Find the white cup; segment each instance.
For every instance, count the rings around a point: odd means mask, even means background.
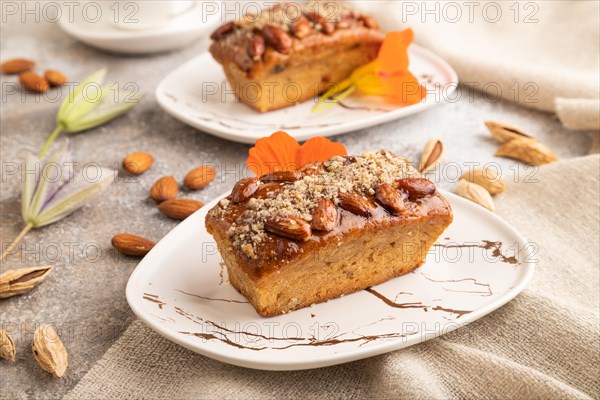
[[[114,17],[113,23],[117,28],[128,30],[143,30],[160,28],[167,24],[174,18],[188,11],[195,5],[195,1],[191,0],[118,0],[112,3]],[[118,8],[118,13],[114,12],[114,7]]]

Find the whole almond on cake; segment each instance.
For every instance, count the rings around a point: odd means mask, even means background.
[[[250,198],[257,190],[259,186],[259,182],[258,178],[252,177],[248,178],[245,178],[237,182],[232,190],[231,195],[231,200],[235,203],[239,203],[244,202]]]
[[[427,179],[421,178],[406,178],[402,179],[399,179],[394,182],[394,185],[400,190],[408,194],[409,199],[415,199],[434,194],[436,192],[436,188],[434,184]]]
[[[123,159],[122,164],[124,169],[131,174],[135,175],[139,175],[143,173],[149,169],[153,165],[154,159],[152,155],[146,152],[134,152],[129,154]]]
[[[313,229],[328,232],[334,230],[338,223],[338,210],[335,204],[329,199],[325,197],[321,197],[318,201],[315,209],[312,216],[311,226]]]
[[[391,184],[385,183],[381,183],[375,188],[376,195],[376,199],[390,212],[395,215],[401,215],[405,210],[404,199],[396,189]]]
[[[293,216],[275,216],[265,220],[265,230],[286,238],[303,242],[309,240],[312,234],[311,226],[307,222],[300,218]]]
[[[260,182],[293,182],[299,179],[303,176],[301,172],[295,171],[281,170],[283,171],[276,171],[262,175],[260,178]]]
[[[184,178],[184,185],[188,188],[192,190],[197,190],[205,187],[211,182],[215,179],[216,173],[216,169],[210,166],[200,166],[190,171]]]
[[[354,214],[360,215],[366,217],[370,216],[372,211],[376,208],[375,204],[363,196],[358,194],[341,192],[338,193],[339,205],[342,209],[346,210]]]

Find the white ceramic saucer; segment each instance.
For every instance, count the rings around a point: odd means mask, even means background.
[[[127,300],[134,313],[157,332],[175,343],[214,359],[240,366],[270,370],[294,370],[334,365],[380,354],[416,344],[445,334],[478,319],[507,303],[525,288],[535,269],[533,249],[518,232],[492,212],[453,194],[444,192],[444,196],[452,203],[454,221],[429,252],[425,264],[413,272],[366,290],[313,306],[271,318],[260,317],[246,299],[227,282],[227,271],[221,266],[221,257],[212,236],[207,233],[204,222],[207,211],[213,207],[219,199],[214,200],[189,217],[161,240],[139,264],[129,279],[126,291]]]
[[[72,13],[63,13],[58,25],[67,33],[77,39],[91,46],[113,52],[131,54],[143,54],[167,51],[185,46],[202,36],[206,35],[220,23],[220,15],[203,15],[203,1],[195,1],[190,10],[172,19],[168,24],[160,28],[144,30],[126,30],[117,28],[111,21],[114,13],[105,6],[110,2],[103,3],[101,12],[96,22],[95,18],[84,18],[84,14],[81,9]]]
[[[448,63],[433,53],[415,44],[409,48],[410,60],[410,70],[427,88],[427,96],[422,102],[404,107],[395,107],[383,103],[379,97],[357,97],[351,96],[343,101],[343,106],[337,106],[322,112],[315,113],[310,111],[315,103],[310,100],[292,107],[264,113],[258,113],[235,98],[229,85],[226,81],[222,67],[212,57],[208,52],[200,55],[172,71],[159,85],[156,90],[156,97],[160,106],[171,115],[181,121],[200,130],[228,140],[253,144],[258,139],[279,130],[284,130],[297,140],[305,140],[314,136],[330,136],[354,131],[408,116],[423,111],[452,99],[454,91],[458,84],[457,74]]]

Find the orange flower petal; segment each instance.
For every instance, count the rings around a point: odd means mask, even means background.
[[[389,90],[386,96],[386,101],[393,104],[400,105],[410,105],[418,103],[426,96],[426,89],[411,72],[405,71],[406,72],[396,74],[385,79]]]
[[[411,43],[412,43],[414,35],[412,29],[404,29],[406,30],[395,32],[390,32],[387,34],[379,51],[377,59],[380,67],[380,71],[386,74],[391,74],[395,72],[407,70],[409,65],[408,48]]]
[[[302,166],[309,162],[314,161],[323,162],[335,156],[340,156],[348,154],[345,147],[342,143],[333,142],[323,137],[315,137],[306,141],[300,148],[297,154],[297,162],[299,166]]]
[[[278,131],[267,137],[259,139],[254,146],[249,151],[249,155],[246,161],[247,167],[258,176],[274,171],[283,170],[295,170],[307,163],[311,161],[324,161],[336,155],[346,155],[347,153],[343,144],[333,142],[327,139],[320,137],[311,138],[300,146],[296,140],[286,133],[282,131]]]
[[[296,163],[297,155],[300,146],[296,140],[286,133],[282,131],[278,131],[267,137],[257,140],[256,145],[249,150],[249,156],[246,161],[246,166],[258,176],[274,171],[283,170],[294,170],[300,167]]]
[[[364,94],[386,97],[386,101],[399,105],[408,105],[418,103],[426,95],[425,90],[416,79],[408,70],[409,61],[408,48],[413,39],[413,33],[411,29],[388,33],[385,38],[376,60],[364,67],[359,68],[352,74],[356,87]]]
[[[426,96],[426,90],[408,70],[409,63],[408,48],[412,42],[414,35],[412,29],[406,29],[402,31],[388,33],[383,42],[376,59],[369,63],[354,70],[350,77],[344,83],[352,82],[353,86],[365,94],[385,97],[388,102],[399,105],[409,105],[418,103]],[[322,95],[318,103],[313,110],[325,109],[325,107],[319,107],[331,94]]]

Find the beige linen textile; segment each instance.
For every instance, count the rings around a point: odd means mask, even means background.
[[[572,130],[599,130],[600,124],[600,1],[551,0],[539,1],[442,1],[428,2],[404,0],[361,2],[357,4],[376,15],[386,30],[395,30],[408,26],[415,30],[415,42],[438,54],[454,67],[462,83],[472,86],[487,93],[491,102],[499,97],[527,106],[557,113],[565,126]]]
[[[396,352],[339,366],[296,372],[265,372],[230,366],[193,353],[162,338],[139,321],[133,323],[117,342],[65,398],[70,399],[106,398],[110,399],[145,398],[175,399],[202,398],[392,398],[406,397],[415,398],[600,398],[599,275],[599,155],[593,155],[545,166],[538,174],[539,183],[510,183],[506,192],[497,199],[498,213],[540,247],[538,269],[530,286],[513,301],[489,315],[448,335]]]

